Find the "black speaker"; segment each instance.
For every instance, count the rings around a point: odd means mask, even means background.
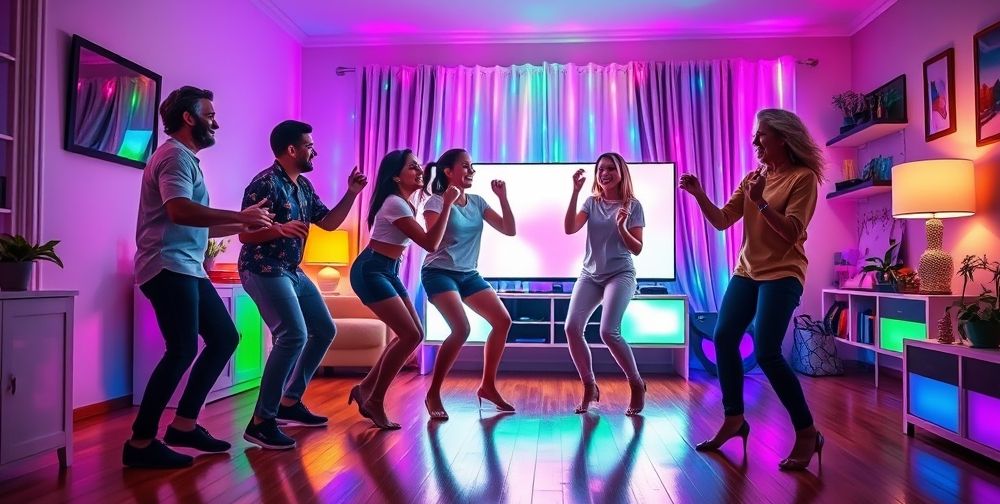
[[[714,375],[718,374],[713,340],[719,313],[713,312],[695,312],[690,315],[690,347],[691,351],[705,370]],[[750,354],[743,359],[743,368],[744,374],[754,369],[757,365],[755,354],[751,350]],[[744,340],[749,339],[752,346],[753,334],[752,323],[744,335]],[[743,340],[740,347],[744,345]]]

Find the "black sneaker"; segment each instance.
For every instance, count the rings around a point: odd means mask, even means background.
[[[276,420],[273,419],[267,420],[255,425],[252,417],[245,431],[244,435],[244,439],[261,447],[267,449],[282,450],[295,448],[296,444],[295,440],[284,434],[278,427]]]
[[[231,443],[217,439],[210,435],[204,427],[197,425],[193,431],[182,431],[169,426],[164,437],[165,444],[172,446],[193,448],[205,452],[217,453],[226,451],[231,448]]]
[[[300,401],[291,406],[279,405],[276,421],[281,425],[300,426],[313,427],[326,426],[328,422],[328,418],[314,414]]]
[[[126,442],[123,449],[122,462],[124,466],[136,468],[169,469],[187,467],[192,465],[193,457],[173,451],[158,440],[154,439],[147,447],[137,448]]]

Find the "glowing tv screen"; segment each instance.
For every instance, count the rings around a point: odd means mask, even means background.
[[[587,179],[578,199],[578,209],[589,195],[594,177],[594,163],[543,163],[539,164],[475,164],[476,175],[470,192],[483,196],[493,209],[501,213],[499,201],[491,189],[491,179],[505,180],[509,200],[517,223],[517,235],[513,237],[503,235],[487,225],[483,232],[479,271],[485,278],[493,280],[533,280],[548,281],[573,280],[579,276],[585,253],[586,226],[574,235],[566,235],[562,226],[572,189],[572,175],[577,169],[584,168]],[[642,205],[645,218],[642,253],[633,258],[638,278],[649,282],[675,279],[675,165],[671,163],[630,163],[629,167],[636,197]]]

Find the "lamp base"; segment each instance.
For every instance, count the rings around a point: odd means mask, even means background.
[[[337,290],[341,276],[338,270],[330,266],[325,266],[317,273],[317,286],[319,289],[321,294],[327,296],[333,296],[341,294]]]
[[[920,279],[920,287],[921,293],[930,294],[951,294],[951,284],[954,271],[954,263],[951,255],[941,249],[943,234],[943,224],[941,220],[936,218],[926,220],[927,248],[920,257],[918,269],[918,275]]]

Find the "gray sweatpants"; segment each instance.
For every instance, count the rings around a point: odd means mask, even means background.
[[[636,280],[634,271],[627,271],[614,275],[601,284],[586,274],[582,275],[575,284],[571,295],[565,327],[570,353],[581,379],[585,383],[593,383],[595,379],[592,367],[592,356],[584,337],[585,326],[599,304],[603,307],[600,323],[600,333],[602,340],[626,375],[630,382],[637,382],[641,380],[631,348],[621,336],[621,323],[625,310],[635,291]]]

